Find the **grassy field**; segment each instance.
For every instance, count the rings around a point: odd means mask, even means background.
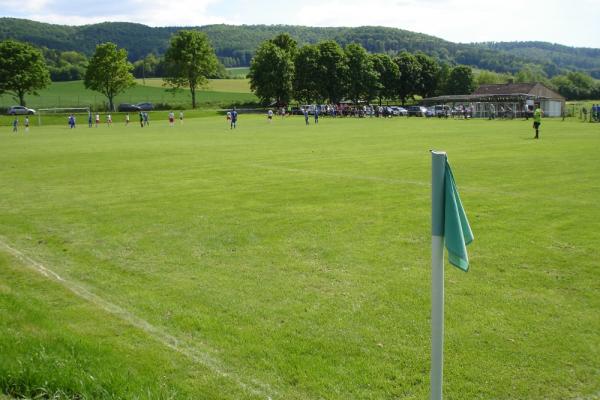
[[[471,270],[466,274],[448,265],[446,275],[445,399],[598,399],[600,395],[600,266],[600,184],[600,124],[544,119],[539,141],[535,141],[529,121],[390,119],[324,119],[307,127],[299,116],[267,123],[264,117],[241,114],[238,129],[231,131],[222,117],[194,118],[171,129],[163,119],[147,128],[116,126],[69,130],[65,126],[33,127],[29,134],[12,134],[7,126],[0,128],[0,356],[0,390],[15,397],[45,394],[47,398],[140,399],[424,399],[429,391],[430,229],[430,148],[447,150],[476,239],[470,247]]]
[[[248,79],[210,79],[208,85],[207,90],[215,92],[240,93],[251,93]],[[163,87],[164,80],[161,78],[149,78],[144,81],[141,79],[137,79],[136,82],[139,85],[153,87]]]
[[[86,107],[90,105],[95,109],[105,109],[103,104],[107,102],[106,98],[100,93],[85,89],[82,81],[73,81],[69,82],[56,82],[40,92],[39,96],[26,96],[27,106],[34,108],[72,107]],[[200,91],[197,95],[197,101],[200,107],[228,107],[233,104],[240,104],[252,102],[256,102],[257,98],[249,91],[247,81],[242,79],[229,79],[222,82],[211,81],[208,89]],[[157,104],[168,104],[172,106],[187,108],[191,107],[191,97],[188,91],[182,90],[175,93],[169,92],[162,86],[159,79],[155,80],[146,79],[147,86],[137,85],[116,97],[115,104],[124,103],[136,103],[148,101]],[[0,107],[7,108],[17,103],[8,95],[0,96]],[[241,92],[236,92],[237,88]]]
[[[248,74],[250,72],[250,68],[248,67],[239,67],[235,68],[227,68],[227,71],[229,74],[231,76],[238,79],[241,78],[245,78]]]

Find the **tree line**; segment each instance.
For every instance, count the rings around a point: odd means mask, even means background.
[[[454,43],[432,36],[394,28],[378,27],[312,27],[273,25],[254,25],[236,26],[220,24],[193,28],[207,34],[220,61],[227,67],[248,66],[258,47],[261,43],[281,33],[287,32],[301,44],[314,44],[331,39],[344,47],[352,43],[361,44],[369,53],[381,53],[395,56],[404,50],[413,53],[420,51],[441,62],[467,65],[500,73],[516,74],[527,64],[539,64],[549,78],[571,71],[582,71],[600,79],[600,49],[577,48],[541,42],[517,42],[468,44]],[[77,51],[89,57],[94,53],[96,43],[112,42],[128,50],[129,62],[141,60],[150,54],[161,57],[169,46],[169,38],[181,28],[173,27],[150,27],[140,24],[117,22],[110,22],[80,26],[55,25],[21,19],[0,18],[0,39],[15,39],[58,51]]]
[[[190,92],[192,99],[192,107],[196,108],[196,92],[206,84],[209,77],[214,76],[222,68],[206,35],[195,30],[181,30],[173,35],[162,62],[164,70],[164,80],[166,85],[174,89],[187,88]],[[49,64],[40,50],[29,44],[13,40],[0,41],[0,95],[9,94],[23,106],[27,104],[24,96],[34,94],[51,84]],[[125,90],[135,85],[133,72],[134,66],[128,59],[128,52],[110,41],[96,46],[94,54],[85,62],[84,87],[99,92],[108,98],[109,110],[114,110],[114,98]],[[76,53],[67,55],[75,62],[79,62],[82,58]],[[62,52],[59,56],[59,63],[66,55]]]
[[[258,48],[250,66],[249,78],[251,88],[263,104],[286,105],[293,99],[306,103],[338,103],[343,100],[371,102],[377,100],[380,104],[385,100],[398,100],[403,103],[415,96],[427,97],[446,94],[470,94],[476,86],[472,70],[467,66],[451,66],[445,63],[441,63],[421,52],[414,54],[404,51],[393,57],[387,54],[370,54],[362,45],[355,43],[349,44],[343,48],[335,41],[325,41],[312,45],[301,46],[288,34],[281,34],[262,43]]]
[[[251,61],[250,86],[264,104],[287,104],[292,98],[307,103],[328,101],[334,103],[347,99],[357,102],[361,100],[382,102],[387,99],[397,99],[403,103],[414,96],[430,97],[435,95],[471,93],[476,84],[509,82],[542,82],[570,100],[600,98],[600,84],[589,75],[579,71],[570,71],[550,78],[545,69],[538,64],[525,64],[516,74],[478,71],[474,74],[470,67],[442,62],[421,52],[411,53],[404,50],[395,56],[385,53],[370,53],[359,43],[350,43],[343,47],[338,42],[331,40],[301,46],[288,34],[280,34],[261,43]],[[163,58],[152,53],[131,64],[126,50],[111,42],[98,45],[89,60],[84,54],[73,51],[40,50],[28,43],[11,40],[0,41],[0,94],[10,94],[20,105],[25,105],[25,96],[48,86],[52,80],[83,79],[86,87],[101,92],[108,98],[112,110],[114,96],[134,84],[134,77],[163,77],[168,86],[175,88],[188,87],[192,96],[192,106],[196,106],[195,95],[208,78],[225,77],[226,71],[218,59],[207,35],[195,30],[183,30],[173,34]]]
[[[443,62],[420,51],[413,53],[402,51],[394,56],[384,53],[369,53],[360,43],[350,43],[343,47],[338,43],[331,40],[300,46],[298,42],[286,33],[267,40],[260,44],[251,62],[249,75],[251,88],[264,105],[286,105],[293,99],[305,103],[337,103],[343,100],[374,102],[378,101],[380,105],[384,100],[399,100],[402,104],[416,96],[425,97],[448,95],[470,94],[478,85],[513,82],[531,83],[541,82],[569,100],[600,99],[600,82],[582,71],[569,71],[550,77],[543,65],[531,63],[525,64],[514,74],[507,72],[501,73],[484,70],[473,71],[471,67]]]

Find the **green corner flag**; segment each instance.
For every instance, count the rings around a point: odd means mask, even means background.
[[[445,246],[448,252],[448,259],[450,263],[464,271],[468,270],[469,264],[466,246],[472,242],[474,238],[466,215],[462,205],[450,165],[446,159],[445,167],[444,186],[444,228]]]

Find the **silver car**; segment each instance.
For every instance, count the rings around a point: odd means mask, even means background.
[[[26,107],[22,106],[13,106],[8,109],[7,114],[12,115],[21,115],[34,114],[37,112],[33,109],[30,109]]]

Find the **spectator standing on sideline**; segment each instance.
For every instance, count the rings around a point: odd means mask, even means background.
[[[238,114],[235,107],[233,107],[233,109],[231,113],[231,128],[229,129],[233,129],[236,128],[237,124],[237,122]]]
[[[533,116],[534,121],[533,123],[533,127],[535,130],[535,139],[539,139],[539,128],[541,124],[541,119],[543,115],[543,111],[541,109],[539,104],[536,104],[536,107],[534,111]]]

